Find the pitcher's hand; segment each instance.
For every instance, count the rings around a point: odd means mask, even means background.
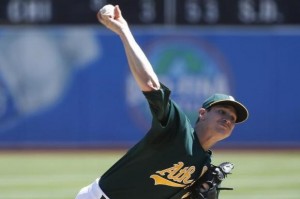
[[[97,12],[97,17],[98,21],[108,28],[109,29],[116,33],[116,34],[120,35],[123,30],[128,29],[128,25],[126,21],[123,17],[120,9],[118,5],[116,5],[114,9],[114,18],[108,15],[102,15],[100,11],[100,9],[98,13]]]

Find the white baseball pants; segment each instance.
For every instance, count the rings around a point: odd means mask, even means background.
[[[97,178],[94,182],[87,186],[81,189],[75,199],[109,199],[101,189],[98,184],[99,182],[99,178]]]

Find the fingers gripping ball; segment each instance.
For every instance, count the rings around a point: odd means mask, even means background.
[[[108,4],[104,6],[100,9],[101,16],[102,15],[108,16],[114,18],[114,11],[115,7],[113,5],[109,4]]]

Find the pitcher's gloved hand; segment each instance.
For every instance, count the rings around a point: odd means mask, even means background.
[[[211,164],[208,167],[208,169],[205,174],[192,185],[191,189],[191,193],[188,197],[188,199],[218,199],[220,190],[234,190],[231,188],[221,188],[220,185],[223,180],[227,177],[227,174],[231,174],[231,170],[235,167],[232,163],[228,162],[224,162],[219,165],[220,166],[215,166]]]

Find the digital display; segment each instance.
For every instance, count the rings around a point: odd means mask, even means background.
[[[300,25],[300,0],[75,0],[0,0],[0,24],[5,25],[32,24],[43,24],[47,25],[64,24],[97,24],[96,14],[99,9],[106,4],[117,4],[121,7],[123,15],[130,24],[145,25],[240,25]]]

